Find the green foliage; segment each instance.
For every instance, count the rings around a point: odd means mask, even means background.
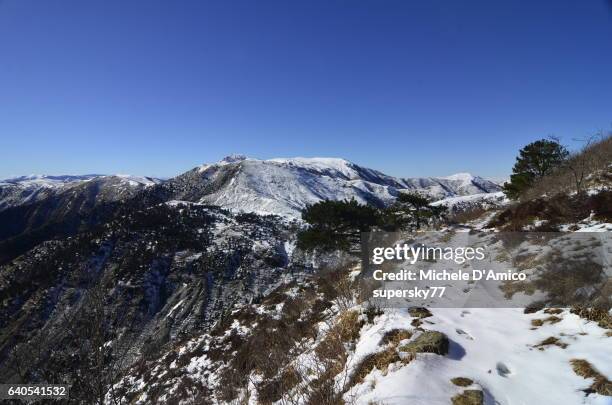
[[[310,224],[310,228],[298,234],[298,247],[305,250],[312,250],[319,248],[325,251],[332,251],[336,250],[349,251],[360,241],[360,233],[370,231],[379,221],[379,213],[377,209],[370,206],[359,204],[355,199],[348,201],[336,201],[326,200],[306,207],[302,214],[303,219]]]
[[[416,228],[420,229],[421,225],[431,220],[441,219],[447,208],[443,206],[431,206],[428,199],[420,195],[403,193],[399,195],[396,203],[385,209],[377,209],[367,205],[363,205],[354,200],[346,201],[323,201],[307,207],[302,214],[302,218],[311,226],[299,233],[297,246],[304,250],[311,251],[315,249],[320,249],[324,251],[352,251],[359,245],[361,233],[370,231],[375,228],[386,231],[396,231]]]
[[[389,220],[395,220],[396,229],[406,229],[413,228],[420,229],[422,225],[430,220],[437,220],[443,217],[447,207],[443,206],[430,206],[431,202],[428,198],[416,193],[400,193],[395,204],[388,208],[388,212]]]
[[[549,140],[543,139],[529,144],[520,150],[514,166],[510,181],[504,184],[503,190],[508,198],[516,199],[534,183],[534,181],[551,173],[555,168],[560,166],[569,157],[569,151],[555,140]]]
[[[502,187],[502,190],[507,197],[514,200],[518,199],[522,193],[522,192],[526,190],[532,185],[534,177],[528,173],[520,173],[516,174],[512,174],[510,178],[510,182],[506,182]]]
[[[417,193],[400,193],[397,200],[398,203],[404,205],[409,205],[415,208],[423,208],[428,206],[430,202],[428,198],[424,197]]]

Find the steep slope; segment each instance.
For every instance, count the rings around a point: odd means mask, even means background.
[[[150,188],[160,180],[127,176],[98,176],[90,178],[85,177],[76,179],[62,175],[64,180],[51,180],[47,177],[22,181],[6,182],[4,186],[0,186],[0,190],[14,190],[13,196],[24,195],[25,199],[17,200],[10,206],[0,211],[0,264],[19,255],[43,241],[73,234],[85,226],[95,224],[103,220],[116,210],[120,202],[134,197],[140,192]]]
[[[7,208],[43,199],[63,188],[89,180],[98,175],[88,175],[72,176],[68,175],[60,176],[34,175],[24,176],[15,178],[0,180],[0,211]]]
[[[77,376],[88,375],[84,384],[73,384],[74,397],[85,403],[93,403],[84,396],[91,385],[97,384],[96,378],[113,379],[121,364],[155,355],[166,343],[184,336],[204,333],[237,303],[248,304],[293,273],[298,274],[302,270],[290,264],[287,252],[290,233],[286,225],[273,218],[262,218],[252,215],[233,215],[216,207],[172,202],[143,209],[136,208],[120,211],[111,221],[70,238],[45,242],[1,268],[0,279],[0,377],[4,381],[37,381],[51,375],[55,381],[74,381]],[[91,374],[98,366],[87,363],[91,358],[91,347],[110,341],[112,346],[104,345],[114,362],[99,369],[100,375]],[[129,352],[117,352],[124,346]]]

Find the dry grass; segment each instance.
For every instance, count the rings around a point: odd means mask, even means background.
[[[471,385],[473,384],[473,380],[470,379],[465,377],[456,377],[452,379],[451,380],[451,381],[454,385],[462,387],[466,387]]]
[[[522,271],[535,268],[540,265],[544,264],[546,262],[545,258],[538,258],[538,254],[529,254],[525,255],[516,256],[513,261],[513,265],[517,270]]]
[[[582,191],[585,187],[603,184],[610,184],[609,171],[609,165],[612,160],[612,138],[611,134],[605,135],[601,134],[596,137],[599,142],[591,142],[585,146],[582,150],[570,157],[568,164],[561,167],[549,175],[539,180],[527,191],[520,197],[524,201],[531,200],[539,197],[545,194],[550,196],[551,195],[576,191]],[[582,182],[579,186],[577,182],[582,178]]]
[[[517,203],[500,212],[488,225],[509,232],[523,232],[526,226],[532,226],[536,219],[546,221],[540,226],[531,230],[541,232],[558,231],[558,225],[578,222],[588,217],[593,213],[595,218],[604,221],[612,221],[612,191],[607,190],[591,196],[579,195],[560,194],[549,197],[543,197]]]
[[[562,321],[563,318],[558,317],[554,315],[552,315],[548,317],[543,319],[534,319],[531,321],[531,325],[535,327],[539,327],[544,325],[545,323],[554,324],[558,323],[558,322]]]
[[[584,319],[595,322],[602,328],[607,329],[612,329],[612,315],[610,315],[609,310],[605,308],[596,308],[578,307],[578,306],[571,309],[571,313],[575,314]]]
[[[552,336],[545,339],[538,344],[533,347],[537,347],[540,350],[544,350],[546,347],[551,346],[556,346],[561,348],[564,349],[568,347],[568,344],[562,342],[557,338]]]
[[[554,324],[555,324],[562,321],[564,319],[555,315],[552,315],[548,317],[543,319],[534,319],[531,321],[531,325],[535,327],[539,327],[544,325],[545,323]]]
[[[588,390],[592,391],[605,396],[612,396],[612,382],[610,381],[604,376],[587,361],[583,359],[571,359],[570,363],[574,372],[578,375],[586,379],[593,379],[594,381]]]
[[[528,295],[532,295],[536,292],[536,288],[532,282],[524,281],[506,281],[499,287],[504,293],[505,298],[510,299],[517,293],[522,292]]]
[[[382,339],[380,344],[383,345],[392,344],[390,345],[397,346],[403,340],[411,338],[413,334],[411,331],[404,329],[393,329],[387,332],[386,332]]]
[[[383,374],[387,373],[389,365],[398,362],[402,362],[403,364],[407,364],[415,357],[411,356],[405,356],[402,360],[395,346],[391,346],[380,352],[373,353],[367,356],[357,365],[349,383],[349,388],[364,381],[365,377],[373,370],[376,369],[380,370]]]
[[[336,324],[335,328],[341,339],[345,342],[352,341],[356,340],[359,336],[360,330],[363,325],[363,322],[359,320],[359,312],[354,310],[344,312],[340,315]]]
[[[388,345],[385,349],[379,352],[369,354],[357,364],[353,373],[350,378],[346,388],[347,390],[351,387],[364,381],[366,377],[372,370],[376,369],[380,370],[383,374],[387,373],[389,365],[399,362],[405,365],[414,359],[415,353],[400,355],[398,351],[398,346],[401,341],[412,337],[412,332],[405,329],[393,329],[385,333],[381,340],[381,344]]]
[[[546,323],[555,324],[561,321],[562,321],[563,318],[558,317],[554,315],[551,316],[544,319],[545,324]]]
[[[317,356],[322,360],[328,361],[332,360],[338,362],[343,367],[346,360],[344,343],[355,342],[358,338],[363,322],[359,320],[359,313],[353,310],[342,313],[339,317],[337,321],[315,349]]]
[[[433,315],[432,314],[427,308],[423,307],[412,307],[408,309],[408,312],[412,317],[421,319],[430,317]]]
[[[452,224],[465,224],[479,219],[483,217],[487,212],[487,210],[481,207],[474,207],[458,212],[454,213],[450,216],[449,221]]]
[[[478,390],[466,390],[462,393],[458,394],[451,398],[452,405],[482,405],[484,402],[484,396],[482,391]]]
[[[544,324],[544,320],[542,319],[534,319],[532,320],[531,321],[531,325],[534,327],[539,327],[543,325]]]

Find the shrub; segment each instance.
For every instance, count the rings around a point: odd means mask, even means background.
[[[381,344],[385,345],[390,344],[396,346],[403,340],[411,338],[413,334],[410,330],[402,329],[396,328],[398,329],[393,329],[386,332],[381,340]]]
[[[610,381],[604,376],[587,361],[583,359],[571,359],[570,363],[574,372],[578,375],[586,379],[593,379],[594,381],[590,388],[584,391],[592,391],[605,396],[612,396],[612,382]]]

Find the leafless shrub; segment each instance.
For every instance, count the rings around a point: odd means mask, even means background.
[[[521,197],[522,201],[532,200],[540,197],[544,195],[551,196],[561,193],[566,193],[572,191],[581,194],[585,189],[588,184],[598,185],[602,180],[609,184],[610,169],[610,163],[612,163],[612,135],[600,133],[582,140],[583,147],[569,157],[565,164],[558,168],[551,174],[540,179],[528,190]]]
[[[482,218],[485,213],[488,211],[482,207],[474,207],[465,210],[454,213],[449,217],[449,223],[456,224],[464,224]]]
[[[593,322],[597,322],[600,327],[607,329],[612,329],[612,316],[609,312],[609,308],[605,307],[599,308],[579,306],[576,306],[571,309],[571,313],[575,314],[583,318]]]
[[[353,306],[356,288],[356,283],[351,280],[349,276],[349,266],[343,266],[345,267],[330,269],[323,269],[318,273],[316,283],[326,299],[333,302],[342,310],[346,310]]]

